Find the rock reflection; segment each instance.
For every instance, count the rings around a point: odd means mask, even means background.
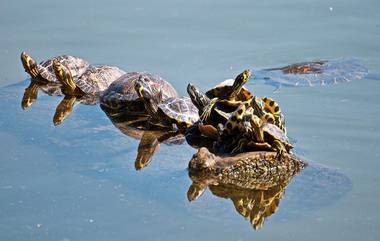
[[[250,222],[255,230],[260,229],[263,225],[265,220],[276,212],[287,187],[293,176],[297,174],[306,167],[306,163],[299,159],[293,155],[286,154],[280,159],[276,158],[276,154],[272,152],[250,152],[232,156],[216,156],[208,151],[206,148],[200,148],[190,161],[189,166],[189,175],[193,183],[188,190],[187,196],[189,201],[193,201],[199,198],[207,188],[216,196],[222,198],[230,199],[233,203],[237,212]]]

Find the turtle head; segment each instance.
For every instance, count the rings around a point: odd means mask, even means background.
[[[203,112],[203,110],[206,106],[210,104],[210,99],[202,92],[195,86],[190,83],[189,83],[187,87],[187,91],[190,97],[193,104],[197,107],[200,112]]]
[[[232,87],[230,96],[234,96],[238,95],[241,90],[242,89],[244,85],[250,78],[252,74],[251,70],[250,69],[246,69],[235,78],[234,82]]]
[[[37,78],[39,74],[37,67],[37,62],[29,55],[26,52],[22,52],[21,55],[21,60],[24,68],[27,73],[30,74],[33,79]]]
[[[65,97],[58,105],[56,109],[56,111],[53,118],[53,122],[55,126],[60,125],[65,119],[67,117],[72,113],[76,98],[75,96],[65,96]]]
[[[216,156],[210,152],[209,151],[206,147],[201,147],[196,154],[194,154],[190,162],[189,163],[189,172],[192,173],[202,174],[203,173],[207,174],[207,173],[211,174],[210,172],[214,167],[216,163]]]
[[[64,92],[68,94],[73,95],[76,88],[76,85],[74,81],[70,71],[56,59],[53,59],[53,66],[54,72],[58,80],[62,85],[63,89],[63,93]]]
[[[158,108],[158,104],[162,102],[162,93],[160,88],[157,88],[157,86],[153,81],[148,78],[144,78],[144,76],[140,75],[138,79],[135,82],[135,90],[137,94],[143,101],[145,105],[146,110],[152,114],[156,113]]]

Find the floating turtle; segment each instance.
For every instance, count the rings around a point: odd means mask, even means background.
[[[187,205],[192,214],[202,219],[213,222],[217,225],[221,223],[228,225],[225,220],[232,220],[231,205],[227,205],[225,200],[231,200],[238,214],[242,216],[249,221],[254,229],[261,229],[266,218],[273,217],[278,209],[281,208],[281,215],[276,216],[276,220],[286,221],[295,220],[310,212],[315,212],[324,207],[329,206],[344,197],[352,188],[352,181],[344,174],[333,168],[311,162],[307,163],[297,156],[286,154],[282,160],[277,159],[275,152],[249,152],[236,155],[220,156],[212,154],[205,148],[200,148],[189,163],[189,175],[192,183],[187,193],[188,201],[194,201]],[[287,197],[285,202],[281,202],[283,196]],[[205,192],[208,188],[210,192]]]
[[[263,79],[265,84],[273,85],[279,88],[283,86],[292,87],[306,87],[321,86],[347,82],[364,78],[368,74],[368,70],[356,59],[339,59],[335,60],[321,60],[306,62],[292,64],[284,67],[276,68],[272,68],[255,71],[255,79]]]
[[[24,68],[26,72],[30,75],[32,79],[36,79],[44,83],[59,83],[54,73],[53,66],[53,60],[55,60],[66,67],[70,71],[73,78],[76,79],[80,77],[87,69],[89,67],[89,63],[81,58],[68,55],[63,55],[59,56],[43,61],[39,64],[29,55],[25,52],[22,52],[21,56],[21,60]]]
[[[161,91],[157,92],[161,94],[162,102],[169,98],[174,98],[178,96],[177,92],[172,86],[172,85],[158,75],[154,75],[146,72],[130,72],[123,75],[112,83],[100,96],[100,105],[103,110],[109,113],[113,111],[115,115],[126,114],[134,118],[138,116],[146,117],[147,115],[143,101],[139,97],[135,90],[135,82],[140,76],[149,81],[150,85],[154,86],[154,88]]]
[[[280,162],[276,157],[276,153],[270,152],[249,152],[231,156],[217,156],[211,153],[205,148],[200,148],[189,163],[189,176],[193,182],[188,190],[187,195],[189,201],[193,201],[199,198],[208,187],[215,196],[231,199],[238,213],[250,221],[254,229],[260,229],[264,223],[265,219],[275,213],[282,198],[286,188],[292,177],[301,172],[307,165],[304,161],[293,155],[286,154]]]
[[[93,66],[89,66],[85,72],[79,78],[75,79],[73,77],[70,70],[63,65],[57,60],[53,60],[53,67],[58,80],[62,85],[62,91],[65,95],[64,99],[58,104],[53,120],[54,124],[57,125],[61,123],[72,111],[73,107],[77,100],[84,104],[95,105],[98,101],[98,94],[103,91],[115,80],[126,73],[117,67],[103,65]]]
[[[151,125],[157,127],[161,129],[176,129],[183,130],[192,125],[199,120],[198,110],[192,102],[190,98],[186,97],[169,98],[162,102],[162,90],[156,88],[156,86],[151,84],[149,79],[145,79],[144,76],[140,76],[138,80],[135,83],[135,89],[139,97],[143,100],[146,111],[150,114],[149,122]]]

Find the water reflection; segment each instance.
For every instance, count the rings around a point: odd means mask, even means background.
[[[129,137],[140,140],[137,150],[137,155],[135,161],[135,169],[140,170],[148,166],[156,152],[158,151],[161,143],[168,145],[178,145],[183,144],[185,140],[183,135],[177,131],[172,131],[152,130],[146,129],[147,123],[149,116],[140,116],[142,115],[134,116],[130,115],[123,112],[106,112],[107,109],[103,109],[108,118],[109,118],[115,127],[120,130],[120,132]]]
[[[277,210],[286,188],[293,177],[301,172],[306,167],[306,163],[293,155],[285,155],[281,160],[277,158],[275,153],[269,152],[250,152],[232,156],[217,156],[211,153],[205,148],[200,148],[197,153],[193,156],[189,164],[189,175],[192,183],[188,190],[187,196],[189,201],[193,201],[199,198],[207,188],[216,196],[221,198],[230,199],[233,203],[237,212],[246,219],[251,222],[253,228],[257,230],[263,226],[265,219],[274,214]]]

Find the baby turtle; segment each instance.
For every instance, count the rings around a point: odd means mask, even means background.
[[[21,60],[24,68],[26,72],[30,75],[32,79],[37,79],[44,83],[53,83],[51,82],[59,83],[54,73],[53,66],[53,60],[55,60],[66,67],[66,68],[70,70],[72,77],[75,79],[79,78],[87,69],[89,67],[89,63],[81,58],[68,55],[63,55],[59,56],[43,61],[39,64],[29,55],[25,52],[21,52]]]
[[[140,116],[148,116],[143,102],[139,97],[135,90],[135,81],[139,79],[140,76],[148,81],[149,78],[149,83],[154,89],[161,90],[157,92],[161,94],[162,102],[169,98],[176,98],[178,95],[176,91],[171,84],[159,76],[155,75],[145,72],[128,72],[116,80],[101,94],[100,99],[100,105],[103,110],[109,112],[107,113],[114,112],[115,114],[126,113],[129,115]]]
[[[244,87],[244,84],[251,78],[252,74],[251,70],[247,69],[248,70],[245,70],[236,77],[235,80],[229,79],[224,81],[206,92],[206,96],[211,99],[216,98],[220,100],[233,100],[244,101],[249,99],[253,97],[253,96],[248,89]]]
[[[74,104],[78,100],[82,103],[92,105],[96,104],[98,101],[98,94],[103,91],[115,80],[124,74],[125,72],[117,67],[102,65],[96,66],[90,65],[87,69],[79,78],[74,79],[69,69],[57,60],[53,60],[53,68],[58,80],[62,85],[62,91],[65,95],[64,99],[58,104],[53,120],[54,124],[58,125],[72,112]]]
[[[162,89],[157,89],[155,85],[152,85],[150,79],[146,79],[142,76],[141,76],[135,83],[135,89],[138,95],[144,103],[146,110],[150,114],[149,123],[152,125],[161,129],[176,129],[183,130],[192,125],[199,119],[198,110],[191,101],[190,98],[186,97],[169,98],[162,102]]]

